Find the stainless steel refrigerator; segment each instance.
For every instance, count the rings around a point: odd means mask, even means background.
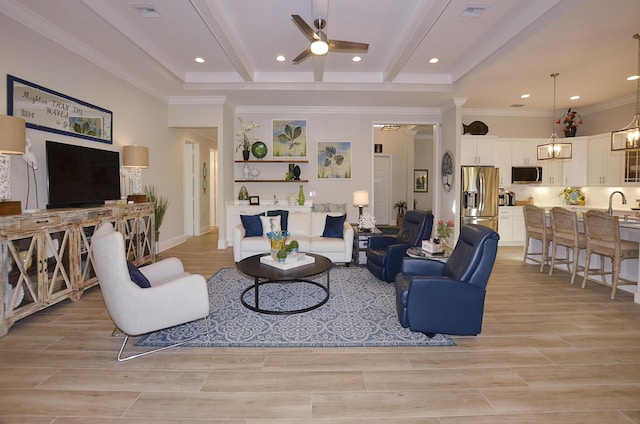
[[[484,225],[498,232],[498,217],[499,213],[498,208],[499,200],[499,169],[494,167],[477,167],[463,166],[461,169],[462,174],[461,179],[461,225],[470,224],[475,224]]]

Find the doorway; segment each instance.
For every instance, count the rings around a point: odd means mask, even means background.
[[[374,158],[374,215],[378,224],[383,225],[395,225],[391,217],[391,174],[391,157],[388,155],[380,155],[376,154]]]
[[[199,172],[199,144],[185,139],[184,146],[184,162],[183,167],[184,171],[183,180],[183,191],[184,229],[184,233],[186,237],[200,235],[199,204],[199,186],[198,182]]]

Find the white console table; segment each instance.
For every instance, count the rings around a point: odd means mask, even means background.
[[[97,284],[97,280],[93,267],[93,256],[91,246],[91,235],[102,223],[111,222],[124,236],[128,260],[140,265],[154,260],[155,237],[154,224],[154,207],[151,202],[125,205],[110,205],[101,207],[37,211],[33,213],[0,217],[0,238],[2,246],[2,282],[0,286],[0,336],[4,336],[16,321],[65,299],[77,301],[85,290]]]

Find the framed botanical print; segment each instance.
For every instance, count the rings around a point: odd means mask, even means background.
[[[273,157],[307,157],[307,137],[306,133],[307,128],[307,124],[306,120],[272,120],[273,147]]]
[[[317,150],[318,178],[323,179],[351,179],[351,142],[345,141],[339,141],[337,142],[317,142]]]

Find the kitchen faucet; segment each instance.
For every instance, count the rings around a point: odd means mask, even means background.
[[[609,197],[609,206],[607,212],[611,215],[613,214],[612,205],[612,201],[613,195],[617,193],[621,195],[622,197],[622,204],[627,204],[627,201],[625,195],[620,191],[615,191],[611,193]]]

